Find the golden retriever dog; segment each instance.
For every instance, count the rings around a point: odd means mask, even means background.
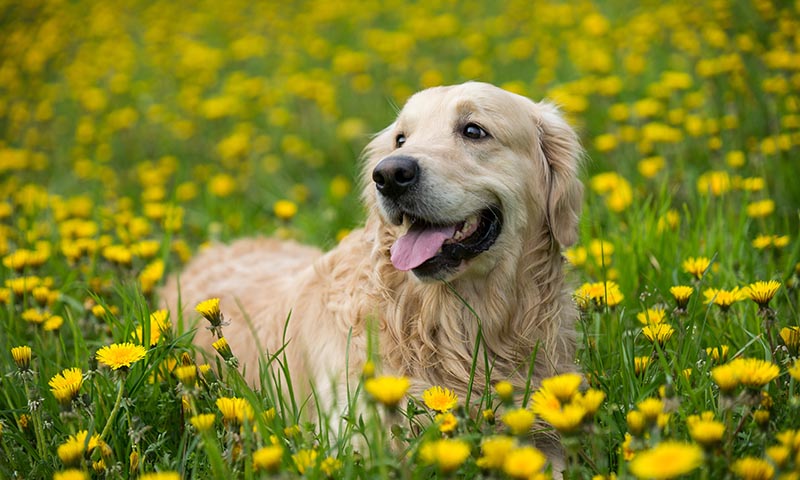
[[[525,384],[532,355],[535,351],[534,385],[544,377],[574,370],[574,321],[578,315],[563,277],[561,248],[575,243],[583,188],[577,177],[582,152],[577,136],[553,105],[535,102],[485,83],[471,83],[423,90],[410,98],[394,123],[377,135],[365,149],[362,181],[367,217],[363,228],[352,232],[331,252],[274,239],[258,238],[207,248],[163,289],[164,302],[176,313],[178,293],[187,312],[204,299],[219,296],[223,313],[232,324],[224,328],[225,337],[251,380],[258,376],[260,351],[275,352],[284,346],[294,385],[311,383],[324,405],[335,405],[349,383],[355,386],[367,357],[369,331],[375,331],[381,372],[409,377],[414,395],[435,384],[449,388],[465,399],[479,329],[483,338],[476,367],[475,394],[481,394],[487,373],[483,356],[487,354],[493,380],[510,380],[520,391]],[[201,324],[195,342],[207,349],[212,338]]]

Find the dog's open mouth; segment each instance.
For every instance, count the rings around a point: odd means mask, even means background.
[[[471,215],[462,221],[454,224],[445,225],[433,224],[422,219],[405,214],[411,224],[406,234],[399,238],[391,247],[391,261],[396,268],[403,271],[412,270],[417,276],[424,277],[434,276],[444,269],[453,269],[459,266],[462,261],[470,259],[489,249],[496,241],[501,231],[503,220],[500,208],[492,206]]]

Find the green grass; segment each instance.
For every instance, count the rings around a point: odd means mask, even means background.
[[[780,445],[786,431],[800,429],[800,398],[789,370],[796,363],[799,341],[784,333],[800,326],[800,183],[796,182],[800,137],[800,8],[796,2],[551,2],[297,2],[285,5],[256,2],[60,2],[44,0],[0,5],[0,375],[0,478],[48,478],[72,466],[95,478],[136,478],[150,472],[177,472],[182,478],[300,476],[295,456],[304,450],[316,453],[303,475],[321,479],[337,458],[335,477],[509,476],[500,468],[480,469],[481,445],[492,434],[507,434],[502,412],[527,403],[536,385],[506,405],[493,390],[459,399],[457,430],[443,435],[432,421],[434,414],[419,398],[407,398],[389,413],[358,385],[349,394],[350,409],[337,432],[327,431],[340,413],[327,411],[312,398],[293,396],[281,351],[265,359],[259,386],[245,383],[238,368],[218,357],[198,358],[187,330],[195,313],[172,314],[170,330],[123,374],[96,363],[98,348],[130,340],[138,326],[149,336],[158,287],[206,241],[226,241],[258,233],[329,247],[362,221],[357,158],[372,134],[390,123],[410,93],[432,85],[483,79],[530,97],[555,99],[578,130],[587,151],[586,189],[579,244],[568,251],[572,284],[615,281],[625,298],[617,306],[591,305],[580,317],[578,362],[589,387],[605,393],[603,406],[574,432],[562,436],[570,478],[632,477],[629,460],[670,439],[693,445],[688,418],[709,410],[727,429],[719,444],[709,448],[692,478],[733,478],[737,459],[762,458],[779,474],[800,473],[797,445],[784,463],[766,446]],[[710,372],[719,365],[705,349],[728,345],[728,358],[757,358],[776,366],[780,375],[761,386],[722,395]],[[725,311],[705,301],[705,289],[744,287],[762,279],[782,283],[767,310],[744,298]],[[662,307],[675,333],[662,347],[645,339],[637,313]],[[103,436],[108,450],[96,449],[67,466],[57,449],[82,430]],[[626,419],[641,401],[661,397],[669,419],[638,432]],[[83,383],[73,401],[60,404],[47,382],[73,366],[82,369]],[[245,398],[256,413],[242,427],[224,421],[216,400],[226,397]],[[274,442],[283,448],[275,473],[254,470],[253,452]],[[430,449],[442,437],[465,443],[471,454],[448,473],[435,463],[459,449],[452,444]],[[209,370],[191,387],[175,378],[175,366],[207,362]],[[711,258],[706,274],[696,280],[681,266],[689,257]],[[686,311],[677,312],[670,286],[694,286]],[[10,351],[28,345],[34,354],[29,369],[18,369]],[[217,416],[212,429],[199,433],[189,419],[202,412]],[[664,166],[645,177],[641,160],[661,157]],[[280,215],[273,206],[282,199],[298,207],[295,215]],[[491,360],[476,341],[474,360],[491,370]],[[31,321],[42,311],[62,324]],[[761,236],[777,236],[767,247],[754,245]],[[470,381],[489,386],[502,378],[474,378]],[[635,358],[651,360],[646,370],[637,372]],[[765,199],[774,207],[753,211]],[[313,413],[332,422],[310,422]]]

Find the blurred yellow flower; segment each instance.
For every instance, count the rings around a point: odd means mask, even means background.
[[[625,298],[621,292],[618,285],[612,281],[607,282],[585,283],[573,294],[580,308],[587,309],[592,305],[596,307],[601,307],[605,305],[612,307],[616,306]]]
[[[427,407],[438,412],[445,412],[451,410],[457,405],[458,399],[457,395],[451,390],[437,386],[433,386],[422,393],[422,398]]]
[[[453,431],[457,427],[458,423],[458,419],[450,412],[445,413],[437,414],[434,420],[438,424],[440,432],[445,433],[449,433]]]
[[[410,385],[408,378],[404,377],[384,376],[368,378],[364,383],[364,387],[373,399],[391,408],[395,407],[405,395]]]
[[[715,362],[726,362],[729,350],[729,345],[722,345],[718,347],[710,347],[706,348],[706,352],[709,357]]]
[[[53,480],[89,480],[88,473],[82,470],[74,469],[69,469],[61,471],[55,472],[53,475]]]
[[[205,414],[199,414],[194,416],[189,419],[190,423],[200,432],[204,432],[209,430],[213,427],[216,417],[213,413],[207,413]]]
[[[746,207],[746,212],[749,217],[754,218],[762,218],[768,216],[774,212],[775,208],[775,202],[770,199],[766,199],[750,203]]]
[[[794,326],[785,327],[780,330],[780,336],[784,343],[791,353],[796,354],[800,348],[800,327]]]
[[[637,453],[629,465],[630,472],[638,478],[647,479],[670,479],[684,475],[699,467],[703,460],[703,453],[700,446],[671,441],[664,441],[651,449]]]
[[[636,317],[639,322],[644,325],[651,325],[660,324],[664,322],[665,318],[665,312],[663,308],[656,308],[652,309],[648,308],[646,311],[637,313]]]
[[[253,452],[252,457],[254,470],[259,471],[275,471],[281,464],[284,450],[282,446],[278,445],[271,445],[269,446],[263,447]]]
[[[746,292],[738,287],[734,287],[732,290],[728,290],[711,288],[706,289],[703,293],[706,299],[705,304],[714,304],[720,307],[723,311],[727,311],[728,309],[733,303],[747,299]]]
[[[273,206],[273,211],[276,217],[282,220],[287,221],[292,219],[296,214],[298,210],[297,204],[289,200],[277,200]]]
[[[700,415],[692,415],[687,418],[687,424],[689,428],[690,438],[702,446],[708,448],[718,444],[722,439],[725,429],[725,425],[721,422],[715,420],[713,412],[704,412]]]
[[[521,446],[513,449],[505,455],[503,462],[503,472],[510,477],[517,479],[528,479],[543,469],[546,463],[546,457],[541,451],[531,446]]]
[[[481,443],[481,451],[482,455],[478,458],[477,463],[478,467],[484,469],[497,469],[502,468],[506,457],[509,452],[516,447],[517,443],[516,439],[512,437],[499,435],[494,435],[483,439]]]
[[[663,169],[665,165],[665,161],[663,157],[659,156],[652,156],[654,157],[649,157],[642,160],[637,164],[637,168],[640,174],[644,177],[649,179],[654,177]]]
[[[547,391],[557,398],[559,402],[566,403],[570,401],[578,392],[578,388],[581,384],[583,380],[582,376],[576,373],[567,373],[543,379],[541,383],[541,389]]]
[[[534,413],[527,409],[523,408],[519,408],[506,411],[501,418],[502,422],[507,426],[514,435],[524,435],[528,433],[534,422],[535,418]]]
[[[425,443],[420,447],[419,454],[422,461],[427,464],[435,464],[443,472],[448,473],[454,471],[462,465],[470,455],[471,450],[469,444],[465,441],[454,439],[438,439],[440,440],[430,441]]]
[[[752,457],[745,457],[734,462],[731,466],[731,471],[740,478],[744,480],[769,480],[774,478],[775,472],[774,467],[768,462],[760,458]]]
[[[689,257],[682,263],[682,267],[685,272],[690,274],[697,279],[700,279],[703,275],[708,269],[711,264],[711,260],[706,257]]]
[[[235,397],[221,397],[216,400],[215,404],[223,415],[223,420],[225,423],[236,424],[243,424],[245,421],[252,422],[254,416],[254,412],[252,407],[246,399]]]
[[[710,194],[714,196],[720,196],[726,193],[731,189],[732,183],[730,177],[727,172],[721,171],[711,171],[705,173],[698,178],[697,183],[697,189],[699,193],[705,195]]]

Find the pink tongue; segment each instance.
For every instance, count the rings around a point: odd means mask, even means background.
[[[392,263],[398,270],[407,271],[417,267],[435,255],[441,247],[444,241],[452,237],[455,232],[455,225],[449,226],[437,227],[431,227],[423,229],[416,229],[412,226],[406,234],[398,239],[392,246],[390,250]]]

